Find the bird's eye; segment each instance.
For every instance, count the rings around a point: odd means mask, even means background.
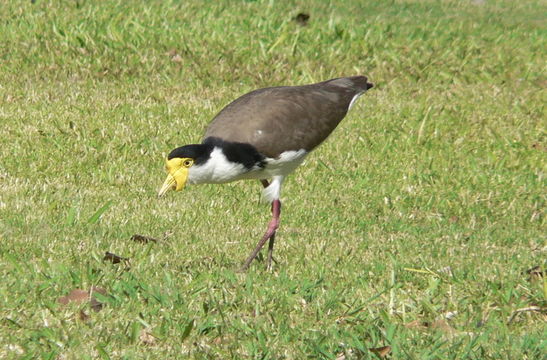
[[[184,161],[183,164],[186,167],[190,167],[193,163],[193,161],[189,159],[188,159]]]

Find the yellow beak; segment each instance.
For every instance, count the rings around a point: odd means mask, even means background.
[[[172,189],[176,191],[179,191],[183,189],[186,183],[188,175],[188,168],[182,166],[178,167],[170,166],[168,161],[168,171],[169,173],[158,193],[159,197],[163,196],[166,192]]]

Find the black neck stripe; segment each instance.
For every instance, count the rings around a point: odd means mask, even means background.
[[[201,145],[221,148],[228,161],[243,164],[247,169],[251,169],[256,166],[263,168],[265,165],[265,156],[259,153],[255,147],[247,143],[229,142],[216,137],[207,137]]]

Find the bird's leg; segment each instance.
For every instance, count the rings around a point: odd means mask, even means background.
[[[268,257],[268,269],[271,265],[271,264],[275,234],[280,222],[281,203],[279,199],[277,199],[272,202],[272,218],[265,233],[261,239],[258,243],[253,251],[246,260],[241,269],[243,271],[247,270],[251,263],[256,257],[259,252],[267,241],[270,240],[269,246]],[[265,180],[261,180],[263,186],[267,187],[270,184]]]
[[[271,264],[273,256],[273,250],[275,239],[275,231],[270,238],[268,247],[267,268],[269,271],[271,268]],[[267,181],[269,180],[262,179],[260,180],[264,188],[266,188],[271,184]],[[273,205],[272,203],[272,215],[274,214]]]
[[[249,256],[243,265],[241,269],[243,271],[247,270],[250,264],[255,258],[266,242],[266,241],[270,239],[270,247],[273,252],[273,244],[272,237],[275,237],[275,233],[279,225],[280,220],[280,216],[281,204],[280,200],[277,199],[272,202],[272,218],[265,233],[253,251]],[[269,259],[271,256],[269,253]]]
[[[274,232],[270,238],[268,248],[267,266],[266,268],[267,270],[271,270],[271,264],[273,257],[273,250],[275,238],[276,233]]]

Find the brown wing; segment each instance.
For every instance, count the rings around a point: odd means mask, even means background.
[[[213,120],[209,126],[204,137],[217,137],[227,141],[247,143],[251,144],[261,153],[269,157],[278,157],[283,151],[304,149],[310,151],[326,139],[344,117],[353,98],[371,87],[366,78],[358,76],[349,78],[341,78],[310,85],[290,87],[278,87],[255,90],[238,98],[223,109]]]

